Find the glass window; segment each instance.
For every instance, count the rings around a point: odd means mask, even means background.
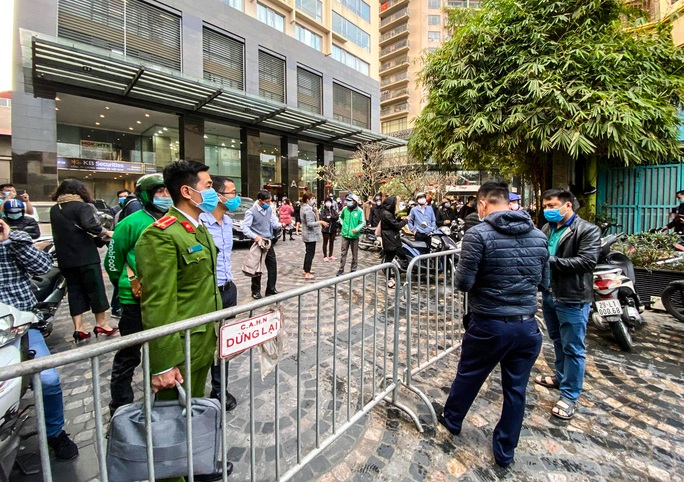
[[[216,123],[206,122],[204,138],[205,140],[205,164],[209,166],[211,174],[229,177],[234,181],[239,194],[241,190],[241,153],[240,128]]]
[[[355,56],[343,49],[333,44],[332,49],[332,57],[336,60],[366,75],[369,75],[369,64],[361,59]]]
[[[322,81],[321,76],[299,67],[297,69],[297,83],[298,105],[300,109],[320,114],[322,111]]]
[[[382,122],[382,134],[389,134],[394,132],[403,130],[407,129],[407,117],[402,118],[384,122]]]
[[[370,35],[366,32],[358,27],[354,24],[346,19],[336,12],[333,11],[333,17],[332,21],[333,31],[338,34],[370,52]]]
[[[260,152],[261,174],[261,184],[265,189],[277,191],[283,189],[282,183],[282,167],[280,149],[281,137],[265,133],[260,133]]]
[[[264,23],[284,33],[284,16],[280,14],[268,7],[258,2],[257,7],[257,15],[259,20]]]
[[[266,98],[285,104],[285,60],[269,54],[263,51],[259,51],[259,95]]]
[[[370,5],[362,0],[336,0],[340,3],[358,15],[366,21],[370,23]]]
[[[204,78],[223,85],[241,90],[244,90],[244,45],[238,41],[208,28],[204,26],[203,31],[203,64]]]
[[[441,21],[441,16],[439,15],[428,15],[428,25],[439,25]]]
[[[441,32],[437,31],[429,31],[428,34],[428,41],[431,42],[437,42],[441,41]]]
[[[243,0],[222,0],[224,4],[225,3],[234,8],[238,10],[243,11]]]
[[[296,0],[296,8],[300,11],[315,19],[320,22],[322,22],[322,1],[318,0]]]
[[[299,194],[302,195],[306,192],[310,192],[317,196],[318,173],[317,168],[317,148],[316,144],[303,141],[298,141],[298,178],[296,179],[299,190]]]
[[[295,24],[295,35],[298,40],[303,43],[319,51],[321,50],[322,38],[321,36],[306,28],[299,24]]]
[[[333,118],[345,123],[364,128],[369,128],[370,124],[370,97],[355,91],[336,83],[333,83]]]
[[[428,8],[431,9],[437,9],[441,8],[441,0],[428,0]]]

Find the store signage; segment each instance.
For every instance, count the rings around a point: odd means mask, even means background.
[[[278,334],[281,324],[281,310],[270,312],[231,324],[223,326],[220,331],[220,345],[219,354],[221,358],[225,358],[261,344],[276,337]]]
[[[113,154],[112,143],[91,141],[87,140],[81,140],[80,143],[81,149],[80,154],[82,158],[96,158],[104,159],[111,158]]]
[[[120,161],[113,161],[93,159],[57,157],[57,167],[61,169],[86,170],[110,172],[133,173],[138,173],[142,174],[145,170],[144,164]]]

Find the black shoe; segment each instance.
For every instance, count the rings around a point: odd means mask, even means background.
[[[219,472],[214,474],[198,475],[194,475],[194,480],[198,482],[210,482],[217,481],[222,479],[222,474],[223,473]],[[228,476],[232,474],[233,468],[233,464],[230,462],[226,462],[226,475]]]
[[[337,276],[342,276],[344,274],[344,270],[340,269],[337,273]]]
[[[280,292],[276,290],[275,290],[271,292],[267,292],[266,291],[265,296],[271,296],[279,294]]]
[[[111,312],[111,316],[115,318],[121,318],[122,314],[122,309],[118,309],[116,310],[112,310]]]
[[[436,401],[432,401],[432,406],[436,413],[438,422],[450,432],[454,435],[460,435],[460,430],[457,431],[452,429],[448,426],[445,418],[443,414],[444,408],[441,404]]]
[[[79,455],[79,451],[76,445],[63,430],[56,436],[48,438],[48,444],[53,450],[56,457],[61,460],[71,460],[75,458]]]
[[[226,391],[226,411],[231,411],[237,406],[237,402],[234,396]],[[212,391],[211,395],[211,399],[212,398],[220,401],[220,395],[217,393]]]
[[[257,300],[262,298],[262,295],[258,292],[254,293],[252,293],[252,297]]]

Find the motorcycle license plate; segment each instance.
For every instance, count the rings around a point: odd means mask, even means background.
[[[621,315],[623,311],[619,300],[612,299],[610,300],[604,300],[595,302],[596,309],[599,315],[602,316]]]

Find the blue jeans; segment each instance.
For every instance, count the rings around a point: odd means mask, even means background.
[[[41,372],[40,375],[45,413],[45,417],[47,436],[52,437],[59,435],[64,425],[64,417],[62,391],[58,374],[55,369],[49,369]],[[29,349],[35,352],[35,358],[49,356],[50,352],[40,331],[33,329],[28,330]]]
[[[486,318],[472,313],[470,324],[463,340],[461,357],[456,376],[451,388],[450,394],[445,404],[443,414],[448,428],[454,433],[460,433],[463,421],[482,385],[497,364],[500,364],[504,399],[502,413],[493,433],[493,451],[496,462],[500,465],[505,466],[511,463],[518,443],[525,411],[526,389],[532,368],[540,352],[542,341],[542,336],[535,318],[531,318],[519,321],[505,321],[494,318]]]
[[[554,344],[556,377],[559,381],[561,397],[576,403],[581,394],[585,370],[586,354],[585,338],[590,307],[590,303],[567,303],[559,301],[549,293],[544,293],[542,309],[549,335]]]

